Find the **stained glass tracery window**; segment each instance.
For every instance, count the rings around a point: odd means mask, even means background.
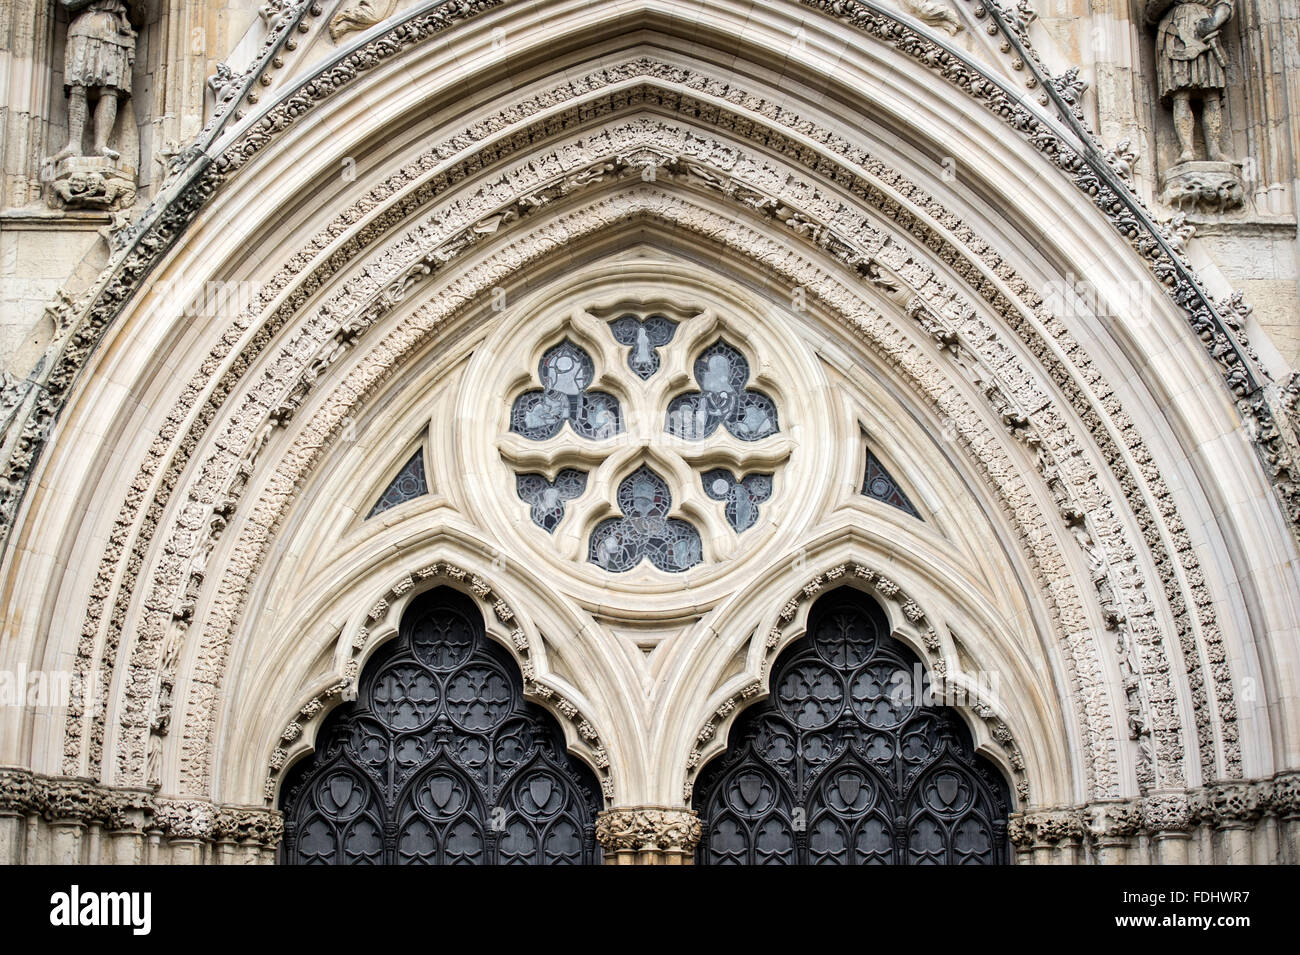
[[[698,564],[702,558],[701,538],[698,531],[685,520],[668,517],[672,504],[672,496],[665,480],[644,464],[622,481],[618,487],[617,502],[623,516],[602,521],[590,535],[589,560],[610,572],[621,573],[630,570],[644,559],[663,572],[682,572]]]
[[[466,596],[445,588],[418,597],[403,617],[399,637],[378,652],[362,673],[357,700],[332,712],[319,733],[316,751],[290,773],[281,796],[285,818],[284,861],[297,864],[578,864],[598,861],[593,824],[601,803],[592,774],[566,753],[558,726],[548,714],[523,698],[518,668],[502,649],[485,638],[480,614]]]
[[[547,351],[539,362],[538,375],[542,387],[519,395],[512,408],[510,429],[530,440],[541,441],[555,437],[567,421],[575,434],[588,440],[600,440],[620,433],[623,429],[621,408],[617,398],[607,393],[589,390],[595,376],[593,361],[586,351],[567,339]]]
[[[530,504],[530,515],[535,524],[552,533],[564,518],[567,502],[580,497],[587,487],[587,473],[570,467],[559,470],[553,481],[548,481],[543,474],[534,473],[516,475],[516,488],[519,497]]]
[[[416,451],[390,483],[383,493],[366,515],[367,519],[407,501],[429,493],[424,463],[423,448]]]
[[[1005,864],[1009,792],[1002,777],[973,750],[969,734],[957,713],[927,698],[928,682],[914,653],[890,634],[883,610],[867,596],[845,588],[821,598],[812,610],[806,635],[784,651],[772,667],[771,696],[740,715],[730,733],[726,752],[699,775],[692,800],[705,825],[697,861],[715,864]]]
[[[728,469],[713,469],[702,474],[702,481],[705,492],[712,500],[725,501],[724,514],[731,527],[739,533],[749,529],[757,522],[759,515],[759,505],[771,498],[773,487],[773,474],[750,474],[739,480]]]
[[[643,319],[631,314],[625,314],[612,321],[609,327],[616,341],[630,348],[627,361],[629,368],[643,380],[651,378],[660,368],[661,360],[658,348],[671,342],[678,324],[656,313]]]
[[[862,494],[891,505],[918,519],[923,519],[902,488],[872,451],[868,448],[866,454],[866,464]]]
[[[724,341],[719,340],[703,351],[694,364],[694,375],[700,390],[681,395],[671,402],[666,415],[665,430],[672,435],[689,440],[700,440],[712,435],[720,425],[741,441],[758,441],[779,431],[777,410],[774,403],[766,394],[746,388],[751,373],[748,362],[739,351]]]

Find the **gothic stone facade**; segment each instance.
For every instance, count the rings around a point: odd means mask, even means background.
[[[119,863],[521,858],[625,864],[703,861],[1300,862],[1300,300],[1297,279],[1297,0],[741,0],[596,3],[559,0],[11,0],[0,23],[0,298],[0,690],[0,861]],[[925,713],[881,690],[885,663],[939,700]],[[446,821],[474,804],[474,830]]]

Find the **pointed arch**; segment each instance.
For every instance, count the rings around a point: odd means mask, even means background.
[[[853,588],[839,587],[819,597],[810,610],[808,632],[776,658],[770,677],[771,696],[744,711],[732,726],[726,752],[696,778],[693,803],[704,825],[697,861],[804,864],[996,864],[1009,862],[1007,828],[1011,802],[1007,784],[995,768],[976,753],[962,721],[949,709],[930,700],[932,688],[918,657],[891,636],[888,618],[878,602]]]
[[[513,660],[486,638],[476,606],[461,593],[445,587],[423,592],[404,610],[399,637],[384,646],[361,673],[356,701],[340,705],[325,720],[317,740],[320,749],[295,765],[281,795],[286,819],[284,857],[289,862],[437,864],[583,864],[595,862],[594,819],[601,802],[597,785],[585,767],[566,755],[560,731],[549,715],[523,698],[522,681]]]

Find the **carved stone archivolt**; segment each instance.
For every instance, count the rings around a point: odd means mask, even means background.
[[[1191,557],[1190,551],[1190,547],[1181,552],[1188,557]],[[1138,721],[1135,725],[1139,726],[1143,725],[1142,721]],[[1192,663],[1195,664],[1195,657],[1192,658]]]
[[[809,290],[829,305],[858,317],[850,325],[887,340],[896,331],[881,317],[868,311],[850,289],[820,277],[814,267],[790,248],[736,227],[734,220],[702,212],[683,200],[646,188],[601,201],[587,211],[550,221],[540,235],[524,241],[521,247],[535,250],[532,255],[544,255],[547,249],[565,247],[585,233],[648,214],[700,234],[720,237],[735,251],[755,251],[768,268]],[[280,468],[292,468],[272,483],[278,500],[258,503],[252,511],[273,522],[276,511],[291,500],[291,491],[302,479],[302,469],[308,468],[347,415],[355,395],[365,394],[385,376],[388,363],[400,359],[388,353],[382,365],[358,366],[343,387],[282,457]],[[241,551],[228,557],[227,569],[206,619],[201,653],[206,660],[224,660],[252,568],[261,563],[272,528],[244,525],[238,544]],[[481,280],[472,271],[439,298],[417,309],[407,321],[430,331],[446,326],[448,312],[488,291],[500,275],[497,263],[508,261],[518,268],[529,263],[515,251],[506,251],[478,268]],[[919,392],[943,392],[933,372],[922,372],[929,362],[899,339],[885,352],[904,369],[911,367]],[[191,693],[202,691],[202,697],[192,697],[184,723],[187,728],[212,727],[212,712],[205,700],[211,699],[216,686],[191,683]],[[950,393],[941,409],[945,416],[979,430],[984,420],[963,401]],[[207,747],[197,740],[181,750],[204,758],[193,762],[193,772],[205,773]],[[1094,646],[1090,656],[1079,657],[1078,672],[1099,675],[1100,659]],[[1008,462],[997,472],[1001,481],[990,480],[1004,496],[1014,486],[1011,481],[1012,466]],[[1105,709],[1098,707],[1084,721],[1094,720],[1096,739],[1107,738]],[[999,456],[991,437],[975,437],[989,461]],[[1115,758],[1103,746],[1092,754],[1094,761]],[[128,744],[120,748],[124,760],[141,751]],[[1035,537],[1046,554],[1051,552],[1048,536]],[[1119,781],[1109,769],[1105,777],[1108,787]],[[1066,590],[1057,586],[1057,606],[1061,606]],[[1019,504],[1021,513],[1033,506],[1028,497]],[[1104,683],[1102,676],[1088,677],[1098,688]],[[1084,644],[1062,641],[1082,653]],[[408,337],[412,348],[419,339]],[[202,776],[184,777],[196,782]]]
[[[85,619],[77,666],[106,674],[99,698],[106,701],[113,670],[126,666],[112,778],[138,786],[161,781],[167,757],[176,760],[181,792],[208,792],[221,683],[252,581],[298,489],[331,447],[340,426],[403,359],[472,312],[472,300],[563,246],[626,222],[666,222],[706,244],[751,257],[811,297],[912,382],[941,416],[955,422],[961,446],[1000,503],[1049,602],[1055,638],[1068,667],[1084,750],[1089,799],[1125,792],[1121,735],[1129,734],[1139,790],[1150,796],[1188,785],[1183,750],[1193,752],[1199,779],[1243,775],[1232,677],[1209,590],[1172,493],[1120,401],[1037,292],[970,227],[895,170],[802,118],[727,82],[641,59],[582,77],[436,145],[339,216],[286,264],[195,373],[140,466],[111,534]],[[53,370],[14,437],[3,506],[9,518],[72,379],[118,308],[210,195],[310,107],[366,70],[349,61],[326,83],[292,97],[189,183],[134,242],[49,367]],[[1120,223],[1184,307],[1239,395],[1253,395],[1250,368],[1237,354],[1230,305],[1202,306],[1165,234],[1126,219]],[[624,122],[549,154],[527,146],[538,131],[563,129],[563,115],[530,128],[528,116],[560,101],[579,101],[590,118],[642,103],[695,116],[690,123]],[[101,773],[109,727],[101,711],[69,713],[64,771]],[[1088,171],[1034,117],[991,86],[976,93],[1023,131],[1088,189]],[[981,80],[930,42],[880,14],[871,23],[891,22],[889,39],[969,90]],[[490,136],[502,178],[444,201],[466,172],[451,161],[466,145]],[[1260,443],[1276,450],[1273,473],[1289,475],[1287,436],[1266,402],[1248,407]],[[1124,726],[1114,725],[1108,693],[1112,665],[1123,681]],[[285,730],[297,735],[327,702],[328,694],[307,703]],[[193,658],[180,719],[172,716],[179,667]],[[836,205],[816,184],[823,175],[861,203]],[[601,103],[594,91],[638,77],[651,80]],[[348,267],[358,271],[322,304],[316,295]],[[864,291],[905,318],[898,324],[863,304]],[[421,286],[439,282],[442,302],[421,305]],[[395,233],[421,209],[430,213],[418,232]],[[1181,725],[1179,692],[1187,694],[1193,722]],[[1108,646],[1101,652],[1088,631],[1099,620]],[[751,144],[758,139],[783,159],[769,162]],[[739,223],[714,212],[717,204],[742,211]],[[378,61],[396,51],[371,44],[365,53]],[[1103,204],[1114,190],[1098,181],[1092,194]],[[513,155],[538,165],[533,173],[505,161]],[[1072,566],[1089,568],[1076,585]]]

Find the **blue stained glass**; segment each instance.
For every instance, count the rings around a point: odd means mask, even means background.
[[[753,526],[759,518],[759,505],[770,498],[773,488],[773,474],[751,474],[738,481],[732,473],[725,469],[714,469],[702,474],[702,480],[705,492],[712,499],[726,502],[724,513],[730,525],[739,533]]]
[[[594,377],[594,363],[586,352],[570,341],[565,341],[546,352],[539,363],[538,376],[543,388],[526,392],[516,399],[512,408],[510,430],[531,440],[542,441],[555,437],[567,420],[575,434],[590,440],[599,440],[619,433],[624,429],[619,401],[608,393],[588,391]]]
[[[900,486],[875,455],[868,449],[866,455],[866,469],[862,494],[889,504],[918,519],[922,519],[920,514]]]
[[[565,506],[568,501],[578,498],[586,490],[587,476],[585,472],[566,467],[558,472],[554,481],[547,481],[543,474],[533,473],[520,474],[515,477],[518,496],[530,505],[530,515],[535,524],[552,533],[565,516]]]
[[[428,493],[428,489],[422,449],[418,449],[388,486],[367,515],[367,519],[400,504]]]
[[[589,544],[589,560],[606,570],[617,573],[628,571],[647,558],[658,570],[672,573],[685,571],[702,560],[701,538],[697,530],[685,520],[667,517],[673,501],[667,483],[644,464],[620,483],[616,499],[624,516],[603,520],[592,533]]]
[[[626,314],[609,323],[611,332],[618,343],[631,347],[628,356],[628,365],[641,379],[650,379],[659,369],[662,362],[657,348],[671,342],[678,324],[657,313],[642,320],[631,314]]]
[[[695,362],[694,375],[701,390],[681,395],[670,403],[666,416],[665,429],[669,434],[689,440],[701,440],[713,434],[720,425],[737,438],[744,441],[758,441],[779,431],[777,410],[772,400],[760,392],[746,388],[750,375],[749,365],[741,353],[720,339],[704,351]]]

